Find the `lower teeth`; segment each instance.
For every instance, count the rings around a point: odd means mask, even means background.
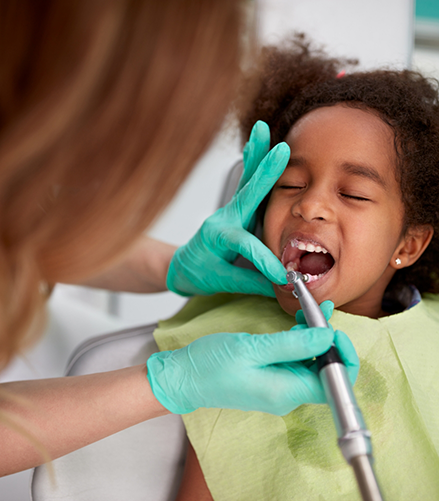
[[[318,275],[312,275],[308,274],[309,280],[308,278],[308,283],[311,282],[315,281],[319,279],[324,276],[326,272]]]

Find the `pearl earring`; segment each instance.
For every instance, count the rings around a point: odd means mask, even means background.
[[[400,265],[401,263],[401,259],[400,258],[396,258],[395,261],[396,265]]]

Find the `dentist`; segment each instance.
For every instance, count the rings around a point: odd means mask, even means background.
[[[141,235],[164,209],[220,127],[238,84],[243,32],[244,0],[37,0],[0,0],[0,330],[0,370],[42,331],[47,291],[58,282],[79,283],[116,290],[154,292],[168,289],[183,295],[212,294],[221,291],[274,295],[270,282],[286,283],[285,271],[279,261],[250,232],[255,210],[281,174],[289,159],[289,148],[283,143],[269,151],[269,132],[264,123],[258,123],[244,151],[244,173],[237,192],[231,202],[208,219],[191,241],[179,249]],[[285,363],[309,359],[326,351],[333,341],[333,329],[303,329],[296,337],[287,332],[257,336],[222,333],[207,336],[181,350],[153,355],[145,364],[117,371],[74,377],[0,384],[0,475],[13,473],[58,457],[145,420],[172,412],[187,413],[201,406],[255,410],[283,415],[305,402],[321,401],[321,388],[312,373],[297,371]],[[259,272],[239,269],[231,264],[239,253],[254,262]],[[340,349],[349,367],[358,367],[355,351],[347,340]]]

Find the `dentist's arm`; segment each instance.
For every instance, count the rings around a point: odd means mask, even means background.
[[[299,362],[327,352],[334,339],[332,328],[319,328],[260,335],[220,333],[206,336],[179,350],[154,354],[147,361],[148,375],[144,365],[103,373],[80,376],[0,384],[0,476],[35,466],[44,462],[43,456],[29,439],[14,428],[18,425],[42,444],[52,459],[56,458],[138,423],[171,412],[180,414],[190,412],[200,407],[227,408],[258,411],[282,415],[304,403],[324,402],[324,394],[318,376]],[[348,338],[344,334],[343,345],[336,343],[343,357],[358,365],[358,358]],[[9,419],[13,427],[7,425],[5,418]]]
[[[166,279],[171,259],[178,247],[151,238],[145,235],[139,239],[120,262],[103,273],[81,284],[87,286],[121,292],[146,293],[153,293],[162,292],[168,290],[166,284]]]
[[[143,421],[169,413],[155,398],[147,381],[145,364],[115,371],[81,376],[4,383],[0,385],[0,476],[10,474],[42,464],[45,460],[38,448],[27,438],[37,439],[52,460]],[[25,436],[17,427],[26,431]]]

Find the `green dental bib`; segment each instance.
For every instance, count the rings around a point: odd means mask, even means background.
[[[361,360],[360,372],[354,391],[372,437],[376,472],[386,500],[439,500],[439,297],[427,294],[420,303],[407,311],[379,319],[351,315],[335,310],[330,321],[334,328],[348,333]],[[336,433],[328,405],[303,405],[287,415],[280,417],[262,413],[215,409],[200,409],[183,417],[189,438],[195,450],[214,501],[360,500],[352,470],[345,462],[338,448]],[[154,335],[161,350],[177,349],[202,336],[216,332],[247,332],[258,334],[291,329],[295,320],[285,313],[274,299],[252,296],[218,294],[214,296],[193,298],[182,311],[171,319],[160,323]]]

